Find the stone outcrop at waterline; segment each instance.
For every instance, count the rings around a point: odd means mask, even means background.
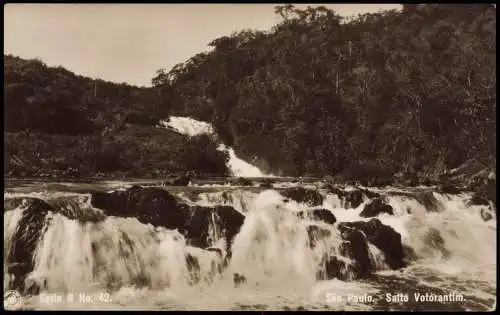
[[[339,254],[352,260],[352,264],[348,264],[336,255],[325,255],[321,263],[321,267],[317,276],[320,279],[328,279],[337,278],[343,280],[351,280],[359,278],[363,279],[370,277],[375,268],[373,261],[370,258],[368,242],[376,246],[384,255],[387,266],[392,269],[398,269],[406,266],[404,252],[400,234],[390,227],[383,224],[378,219],[374,218],[367,222],[362,221],[350,222],[341,222],[337,224],[337,228],[341,233],[341,237],[343,241],[339,249]],[[329,230],[316,225],[310,225],[307,229],[309,237],[309,243],[311,248],[315,247],[318,241],[331,235]]]
[[[337,222],[337,221],[336,217],[332,214],[330,210],[324,209],[314,209],[310,210],[307,210],[298,212],[297,215],[299,218],[315,220],[324,222],[328,224],[332,224],[332,225]]]
[[[94,207],[101,209],[109,216],[134,217],[143,223],[177,230],[186,237],[188,244],[196,247],[205,248],[212,246],[207,241],[211,224],[225,227],[221,232],[221,236],[228,242],[226,250],[230,251],[230,244],[244,222],[245,217],[231,206],[217,206],[211,207],[195,206],[179,203],[170,193],[163,189],[153,187],[145,188],[138,186],[134,186],[127,190],[109,193],[93,193],[91,202]]]
[[[213,254],[217,258],[214,267],[214,274],[221,273],[228,264],[231,257],[231,243],[242,227],[246,217],[229,206],[215,206],[211,207],[193,206],[178,202],[168,191],[155,187],[143,187],[135,186],[125,190],[108,193],[94,192],[90,201],[72,197],[56,198],[45,201],[34,198],[18,198],[4,199],[4,207],[7,203],[10,209],[20,205],[24,209],[18,227],[13,236],[7,259],[9,270],[15,277],[11,287],[23,292],[35,292],[42,288],[32,287],[24,288],[24,280],[34,267],[33,257],[39,240],[43,237],[49,212],[57,213],[71,220],[76,220],[82,223],[98,223],[109,217],[132,217],[143,223],[178,231],[184,235],[187,244]],[[370,277],[375,268],[370,256],[368,242],[372,243],[383,252],[388,266],[393,269],[404,267],[401,240],[401,236],[391,228],[374,219],[367,222],[339,222],[329,209],[311,209],[295,213],[299,219],[318,222],[307,227],[310,247],[314,249],[318,240],[331,236],[331,231],[340,230],[343,242],[335,255],[325,255],[318,278],[349,280]],[[196,256],[186,253],[187,265],[192,274],[190,283],[201,281],[198,277],[200,266]],[[212,247],[214,242],[209,237],[215,224],[218,226],[219,236],[226,240],[226,248],[221,249]],[[350,258],[353,263],[348,265],[343,257]]]
[[[342,233],[350,229],[355,229],[361,231],[366,236],[366,240],[374,245],[384,253],[386,264],[392,269],[398,269],[405,266],[404,259],[404,253],[401,239],[401,235],[389,226],[382,224],[379,219],[374,218],[367,222],[362,221],[352,222],[344,222],[338,226]]]
[[[392,206],[386,204],[380,197],[376,197],[378,198],[373,199],[370,203],[366,205],[359,215],[362,217],[375,217],[382,213],[387,213],[385,214],[393,215],[394,214]]]
[[[294,187],[290,188],[287,188],[280,191],[280,194],[285,197],[293,200],[300,203],[304,203],[308,204],[312,206],[319,206],[323,204],[324,199],[323,195],[316,190],[300,187]]]
[[[17,228],[14,232],[7,254],[8,273],[14,276],[9,287],[25,293],[37,293],[40,289],[35,283],[30,287],[25,287],[25,281],[28,274],[34,270],[34,257],[37,246],[43,237],[49,213],[57,213],[71,220],[76,220],[82,223],[89,222],[95,223],[104,220],[106,216],[127,217],[137,218],[140,222],[179,231],[185,236],[188,245],[205,249],[210,252],[214,250],[209,240],[210,229],[216,225],[221,227],[219,235],[226,240],[227,247],[225,248],[226,256],[221,264],[227,266],[227,261],[230,257],[230,244],[244,222],[244,216],[229,206],[220,206],[210,207],[194,206],[178,203],[174,197],[166,191],[158,188],[144,188],[135,186],[125,191],[108,193],[92,193],[92,205],[97,208],[75,209],[71,203],[76,201],[70,199],[45,201],[37,198],[18,198],[8,199],[4,202],[12,211],[15,205],[24,208]],[[187,267],[196,275],[199,264],[194,256],[186,254]],[[191,282],[199,280],[194,277]],[[222,251],[218,251],[219,257]]]
[[[380,194],[364,189],[344,190],[331,186],[333,185],[328,185],[327,190],[331,193],[335,194],[342,202],[343,207],[348,208],[356,208],[363,203],[365,197],[369,199],[380,197]]]
[[[14,288],[18,288],[24,292],[24,283],[26,275],[33,270],[34,266],[33,258],[39,239],[42,237],[45,218],[49,211],[54,210],[51,206],[41,200],[33,198],[24,202],[26,207],[21,217],[19,223],[19,227],[13,234],[10,248],[8,248],[7,261],[6,261],[8,272],[14,276],[11,285]]]

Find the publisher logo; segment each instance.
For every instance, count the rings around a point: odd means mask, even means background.
[[[22,301],[22,297],[18,291],[13,290],[9,290],[5,292],[4,297],[4,308],[7,309],[14,309],[20,306]]]

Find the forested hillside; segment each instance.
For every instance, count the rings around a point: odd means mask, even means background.
[[[199,174],[226,174],[225,155],[216,150],[216,143],[207,136],[197,137],[190,139],[165,129],[155,128],[159,119],[168,115],[168,107],[151,88],[140,88],[77,76],[61,67],[48,67],[40,60],[25,60],[11,56],[4,56],[4,137],[5,143],[4,174],[17,177],[36,176],[93,176],[99,174],[108,175],[145,177],[190,171]]]
[[[289,5],[276,7],[276,12],[283,20],[269,32],[242,31],[210,42],[212,50],[198,54],[169,71],[159,70],[152,82],[173,112],[213,123],[223,140],[234,147],[239,154],[247,158],[259,157],[259,166],[279,174],[289,175],[339,174],[344,177],[395,176],[435,179],[447,169],[453,169],[472,159],[490,168],[495,165],[496,91],[496,9],[491,5],[480,4],[403,5],[403,11],[389,11],[363,15],[344,21],[334,12],[323,7],[301,10]]]
[[[208,137],[187,138],[166,130],[155,128],[157,121],[172,115],[188,116],[213,123],[221,140],[234,147],[239,156],[256,163],[261,169],[282,175],[337,175],[342,179],[378,178],[382,180],[396,178],[436,179],[446,171],[473,162],[487,168],[494,168],[496,156],[496,9],[491,5],[480,4],[440,5],[404,5],[402,11],[387,11],[343,19],[334,12],[323,7],[301,10],[289,5],[278,6],[275,11],[283,20],[269,32],[245,30],[211,41],[211,51],[200,53],[169,71],[159,70],[154,78],[152,88],[140,88],[77,76],[61,67],[48,67],[40,61],[4,56],[5,165],[5,173],[14,176],[40,176],[47,173],[87,175],[119,173],[125,176],[147,176],[188,171],[204,174],[226,174],[225,155],[216,150],[216,143]]]

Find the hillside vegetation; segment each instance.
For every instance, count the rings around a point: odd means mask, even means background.
[[[48,67],[40,61],[4,56],[5,71],[4,95],[6,156],[5,173],[14,176],[35,176],[49,172],[88,175],[100,173],[142,177],[189,171],[210,175],[228,174],[225,164],[227,156],[216,150],[216,142],[205,136],[190,139],[167,130],[155,128],[156,123],[170,114],[186,116],[213,123],[221,141],[234,147],[239,156],[256,163],[262,169],[281,175],[332,175],[344,179],[376,179],[383,181],[396,178],[436,180],[446,172],[471,162],[489,170],[495,167],[496,153],[496,8],[487,4],[404,5],[403,10],[366,14],[344,20],[334,12],[323,7],[300,10],[291,5],[277,6],[275,11],[283,20],[269,32],[245,30],[212,41],[210,51],[200,53],[169,71],[159,70],[152,80],[153,88],[141,88],[78,76],[60,67]]]
[[[375,177],[388,178],[393,176],[435,179],[446,170],[456,168],[471,159],[491,168],[495,163],[496,91],[496,11],[493,6],[483,4],[404,5],[403,10],[361,15],[344,21],[334,12],[323,7],[301,10],[289,5],[275,7],[282,20],[271,32],[242,31],[210,42],[211,51],[200,53],[169,71],[159,70],[152,82],[164,100],[168,100],[172,112],[179,115],[188,115],[214,124],[218,133],[227,144],[233,145],[239,154],[249,159],[259,158],[259,166],[276,174],[289,175],[337,174],[345,178]]]
[[[225,164],[227,156],[216,150],[216,143],[208,136],[189,138],[155,126],[160,118],[168,116],[167,108],[151,88],[141,88],[78,76],[61,67],[48,67],[40,60],[25,60],[11,56],[4,56],[4,138],[5,142],[4,161],[4,175],[18,177],[43,176],[94,176],[99,174],[107,176],[126,176],[145,177],[188,172],[197,174],[220,175],[228,174]]]

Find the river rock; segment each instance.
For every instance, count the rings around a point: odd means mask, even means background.
[[[332,225],[336,223],[336,218],[332,213],[332,212],[326,209],[312,209],[314,210],[309,210],[301,211],[297,213],[298,217],[305,219],[307,218],[318,221],[321,221]]]
[[[354,278],[366,279],[370,276],[374,268],[372,265],[370,258],[368,245],[364,235],[359,230],[350,227],[346,224],[341,224],[339,228],[342,238],[345,241],[341,244],[340,251],[343,256],[351,258],[355,263],[350,266],[353,279]]]
[[[397,269],[405,267],[404,254],[401,239],[401,235],[392,228],[381,223],[380,219],[374,218],[367,222],[358,221],[356,222],[343,222],[339,224],[339,229],[348,227],[356,229],[363,232],[366,236],[368,241],[374,245],[384,253],[386,264],[392,269]]]
[[[363,201],[363,194],[361,190],[345,191],[343,191],[339,189],[334,189],[334,193],[343,201],[343,206],[346,208],[357,208]]]
[[[490,201],[486,198],[483,196],[479,194],[475,193],[469,202],[470,205],[484,205],[488,206],[490,205]]]
[[[214,222],[217,225],[226,241],[229,250],[233,239],[243,224],[245,217],[230,206],[218,206],[212,207],[196,206],[192,206],[185,204],[177,203],[176,198],[164,189],[153,187],[144,188],[135,186],[125,191],[106,193],[93,193],[91,202],[94,207],[101,209],[108,215],[123,217],[134,217],[143,223],[157,226],[161,226],[170,229],[176,229],[185,236],[189,245],[202,248],[206,248],[212,245],[207,240],[210,228]]]
[[[325,254],[319,266],[316,276],[319,280],[324,280],[336,278],[342,280],[368,279],[374,271],[374,267],[371,261],[368,244],[364,234],[360,229],[352,225],[351,222],[342,222],[337,225],[343,241],[340,245],[339,250],[340,255],[350,259],[353,262],[348,264],[335,255],[329,254]],[[323,227],[315,225],[309,225],[307,229],[310,247],[314,248],[320,240],[330,236],[331,232]]]
[[[36,198],[25,199],[28,204],[19,221],[18,226],[12,237],[9,248],[6,248],[7,254],[7,259],[5,263],[7,264],[8,272],[14,276],[12,283],[10,284],[10,288],[23,292],[25,291],[25,281],[26,277],[34,268],[34,263],[33,258],[38,242],[42,239],[46,216],[49,211],[54,211],[54,208],[44,201]]]
[[[392,215],[394,214],[392,206],[389,205],[385,203],[384,202],[381,198],[376,198],[364,207],[360,214],[361,217],[373,217],[377,216],[381,213],[386,213]]]
[[[108,216],[127,217],[134,217],[145,224],[150,223],[155,226],[162,226],[173,229],[182,226],[186,219],[186,215],[183,211],[179,209],[176,199],[170,193],[163,189],[154,187],[146,187],[134,186],[124,191],[117,191],[109,193],[98,192],[92,193],[91,204],[95,207],[104,210]]]
[[[370,199],[380,197],[380,195],[365,189],[357,189],[346,191],[336,188],[331,188],[330,191],[331,192],[338,196],[338,198],[343,202],[343,207],[348,208],[356,208],[361,205],[363,201],[365,196]]]
[[[294,187],[290,188],[287,188],[281,191],[281,195],[285,197],[293,200],[300,203],[306,203],[312,206],[319,206],[323,204],[324,197],[317,191],[313,189],[308,189],[301,187]]]
[[[226,250],[229,251],[232,241],[243,224],[245,217],[234,209],[233,207],[220,205],[213,207],[193,206],[183,205],[180,206],[188,215],[182,227],[177,227],[185,233],[183,233],[187,239],[188,243],[192,246],[203,248],[209,248],[212,244],[208,243],[208,239],[210,230],[210,226],[214,224],[219,227],[221,233],[227,242],[227,246]]]

